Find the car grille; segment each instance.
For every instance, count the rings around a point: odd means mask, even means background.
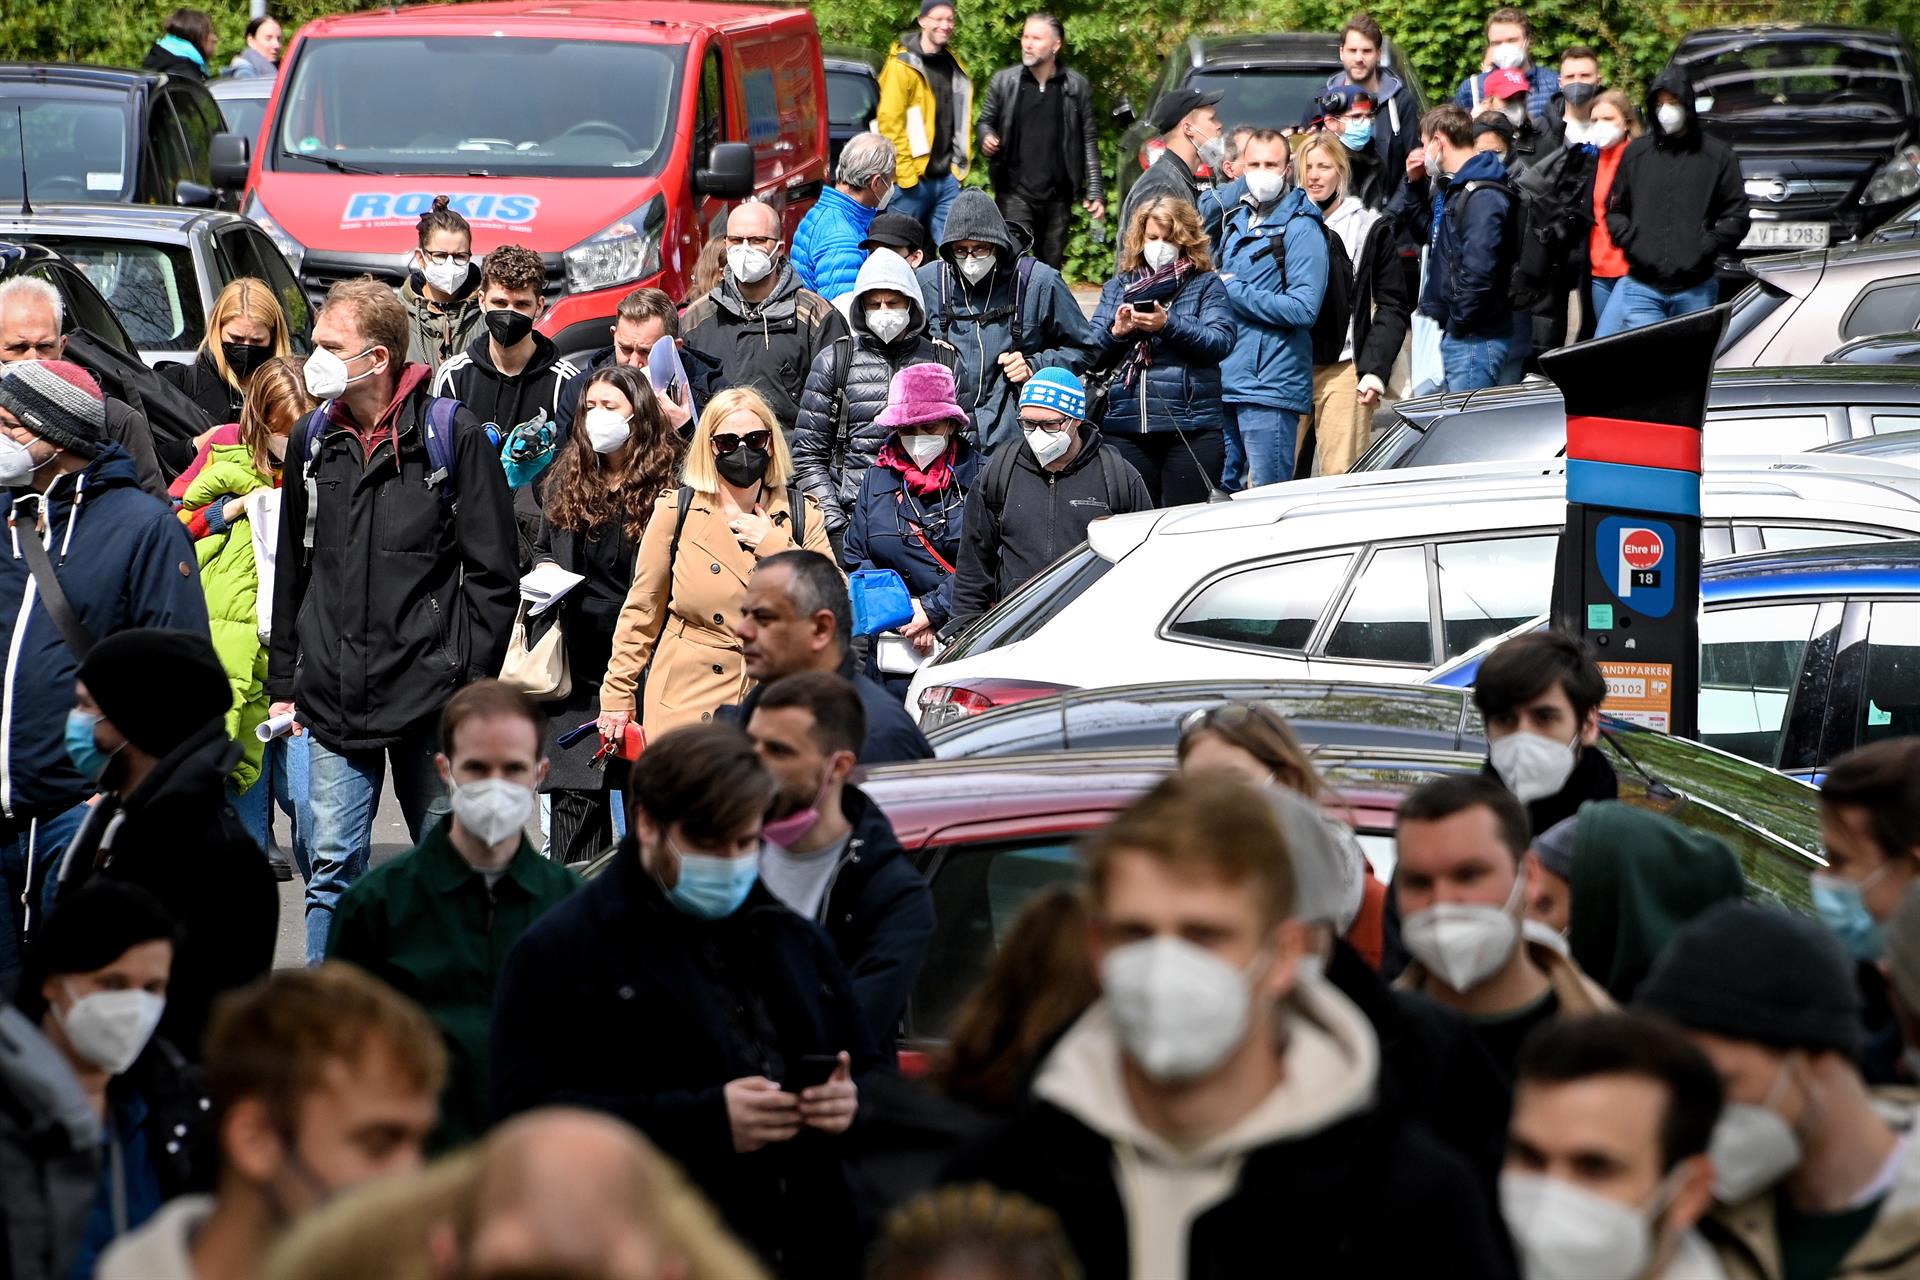
[[[1857,185],[1857,179],[1747,178],[1744,185],[1750,207],[1757,212],[1767,212],[1784,219],[1832,216],[1850,199]]]
[[[368,274],[397,288],[405,281],[400,254],[352,254],[310,250],[304,259],[300,275],[302,284],[316,306],[335,282]],[[561,254],[541,254],[545,270],[543,296],[549,303],[565,294],[565,269]]]

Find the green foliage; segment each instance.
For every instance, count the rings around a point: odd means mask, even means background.
[[[116,4],[93,0],[5,0],[0,6],[0,58],[12,60],[81,62],[119,66],[138,66],[176,4],[174,0],[117,0]],[[210,14],[221,41],[212,67],[217,73],[240,51],[250,12],[248,0],[186,0]],[[361,0],[273,0],[268,9],[285,27],[289,38],[299,24],[327,14],[381,6]]]

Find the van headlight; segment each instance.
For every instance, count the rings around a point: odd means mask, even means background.
[[[297,277],[303,265],[305,249],[267,213],[259,197],[255,195],[249,199],[242,211],[243,215],[254,221],[280,251],[287,262],[292,273]]]
[[[666,219],[666,205],[662,195],[654,195],[634,213],[610,225],[582,243],[563,252],[568,291],[578,293],[602,289],[642,279],[660,270],[660,245]]]
[[[1908,145],[1875,173],[1865,188],[1863,199],[1867,204],[1881,204],[1907,199],[1920,192],[1920,146]]]

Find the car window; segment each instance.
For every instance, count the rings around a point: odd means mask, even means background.
[[[30,196],[33,202],[116,202],[129,197],[135,176],[128,157],[128,113],[123,101],[96,98],[84,101],[33,98],[21,103],[10,102],[0,114],[0,203],[19,208],[22,170],[21,125],[26,127],[25,167]]]
[[[93,240],[74,237],[48,237],[42,241],[77,265],[118,315],[134,344],[142,351],[180,351],[198,346],[204,332],[204,318],[193,258],[185,247],[116,240]]]
[[[64,304],[63,331],[69,333],[80,330],[131,356],[135,352],[120,321],[88,285],[87,279],[66,263],[44,262],[27,269],[24,273],[44,280],[60,291]]]
[[[1083,543],[1044,570],[965,631],[939,656],[942,662],[953,661],[1007,645],[1030,636],[1068,606],[1110,570],[1113,564]]]
[[[1552,534],[1543,536],[1443,543],[1436,548],[1444,651],[1442,659],[1455,657],[1488,639],[1512,629],[1548,610],[1558,538]]]
[[[940,963],[924,967],[909,1004],[908,1039],[945,1038],[955,1012],[978,981],[1022,906],[1035,893],[1054,884],[1078,882],[1081,871],[1072,840],[1055,836],[1006,843],[948,846],[930,864],[936,923],[928,954],[940,957]]]
[[[1840,41],[1814,34],[1771,33],[1766,37],[1681,55],[1691,76],[1697,105],[1707,119],[1741,116],[1788,120],[1814,115],[1878,119],[1908,116],[1907,71],[1892,45],[1875,47],[1859,41]]]
[[[216,100],[226,131],[246,138],[257,145],[265,119],[268,99],[264,97],[225,97]]]
[[[1920,318],[1920,277],[1903,277],[1898,279],[1876,282],[1861,293],[1842,322],[1840,336],[1845,339],[1914,329]]]
[[[1781,525],[1760,527],[1762,546],[1768,550],[1785,550],[1854,544],[1888,539],[1888,534],[1866,530],[1817,526]]]
[[[1920,430],[1920,416],[1895,414],[1876,414],[1871,415],[1872,431],[1875,435],[1907,431]]]
[[[1219,121],[1228,129],[1241,124],[1276,126],[1298,122],[1314,98],[1324,90],[1327,82],[1326,68],[1218,68],[1195,71],[1186,81],[1186,86],[1202,93],[1222,93],[1216,109]]]
[[[1716,350],[1716,359],[1726,354],[1776,312],[1793,295],[1771,282],[1757,280],[1739,294],[1734,300],[1725,331]]]
[[[873,119],[877,105],[877,84],[872,76],[854,72],[828,70],[825,74],[828,93],[828,117],[832,125],[864,127]]]
[[[707,164],[712,146],[726,140],[726,122],[722,67],[717,49],[709,49],[702,65],[695,133],[695,167]]]
[[[152,103],[147,124],[148,149],[153,168],[154,189],[147,194],[150,202],[168,204],[175,202],[177,182],[191,177],[192,169],[179,129],[170,95],[161,95]]]
[[[1703,526],[1702,533],[1702,557],[1707,560],[1727,557],[1733,554],[1733,542],[1731,528],[1723,525]]]
[[[171,97],[183,135],[189,178],[203,185],[211,185],[210,158],[211,139],[220,128],[219,118],[209,99],[195,96],[189,93],[173,93]]]
[[[1360,576],[1330,634],[1323,652],[1329,657],[1433,666],[1425,549],[1424,545],[1377,549]]]
[[[1207,586],[1184,607],[1167,629],[1174,638],[1196,639],[1290,651],[1304,650],[1317,624],[1344,578],[1353,556],[1349,553],[1263,566],[1227,576]]]
[[[1386,430],[1377,436],[1362,456],[1349,469],[1354,472],[1364,472],[1392,468],[1417,442],[1419,434],[1413,427],[1402,419],[1396,419]]]
[[[1809,602],[1716,610],[1705,613],[1701,623],[1700,694],[1698,710],[1699,741],[1771,767],[1777,759],[1781,734],[1819,607]]]
[[[1792,415],[1747,415],[1719,418],[1709,417],[1704,425],[1702,447],[1706,454],[1794,453],[1807,451],[1829,442],[1830,432],[1826,415],[1817,413]]]
[[[1920,733],[1920,601],[1878,601],[1871,604],[1866,665],[1860,702],[1863,718],[1858,739],[1862,744]]]
[[[266,282],[277,298],[287,318],[296,350],[306,351],[311,318],[307,296],[277,247],[261,232],[251,225],[233,225],[221,230],[217,239],[228,273],[221,285],[234,278],[251,277]]]

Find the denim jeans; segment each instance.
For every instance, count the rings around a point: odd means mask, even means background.
[[[1622,332],[1706,309],[1719,300],[1717,279],[1710,279],[1694,287],[1674,292],[1663,291],[1629,276],[1620,278],[1611,295],[1601,316],[1595,337],[1608,337]]]
[[[1623,277],[1590,277],[1588,281],[1587,313],[1590,318],[1585,326],[1591,336],[1597,336],[1599,320],[1604,314],[1612,293]]]
[[[244,792],[234,792],[229,782],[228,796],[250,834],[264,851],[274,851],[272,811],[275,807],[290,820],[293,863],[303,881],[311,877],[311,814],[308,802],[310,737],[286,735],[266,744],[260,777]]]
[[[1237,431],[1245,462],[1245,485],[1250,488],[1293,479],[1299,424],[1299,412],[1257,406],[1225,405],[1230,437]],[[1232,449],[1229,445],[1228,467],[1233,465]]]
[[[391,760],[394,786],[413,843],[418,845],[432,821],[450,810],[436,764],[437,722],[429,720],[389,748],[337,753],[316,740],[310,746],[309,801],[312,819],[311,864],[305,899],[308,964],[317,965],[324,959],[336,902],[367,868],[374,822],[387,763]]]
[[[1443,334],[1440,343],[1442,360],[1445,371],[1445,391],[1456,392],[1483,389],[1500,385],[1511,340],[1511,332],[1497,336],[1457,338]]]
[[[0,817],[0,907],[0,987],[8,986],[22,964],[21,937],[30,922],[37,923],[52,900],[53,875],[57,862],[84,819],[89,807],[84,803],[56,815],[34,821],[11,821]],[[36,872],[46,875],[41,901],[29,905],[25,899]]]
[[[946,221],[949,207],[961,188],[958,182],[950,173],[938,178],[924,178],[913,187],[897,189],[887,207],[890,212],[897,212],[914,218],[927,228],[932,244],[938,246]]]

